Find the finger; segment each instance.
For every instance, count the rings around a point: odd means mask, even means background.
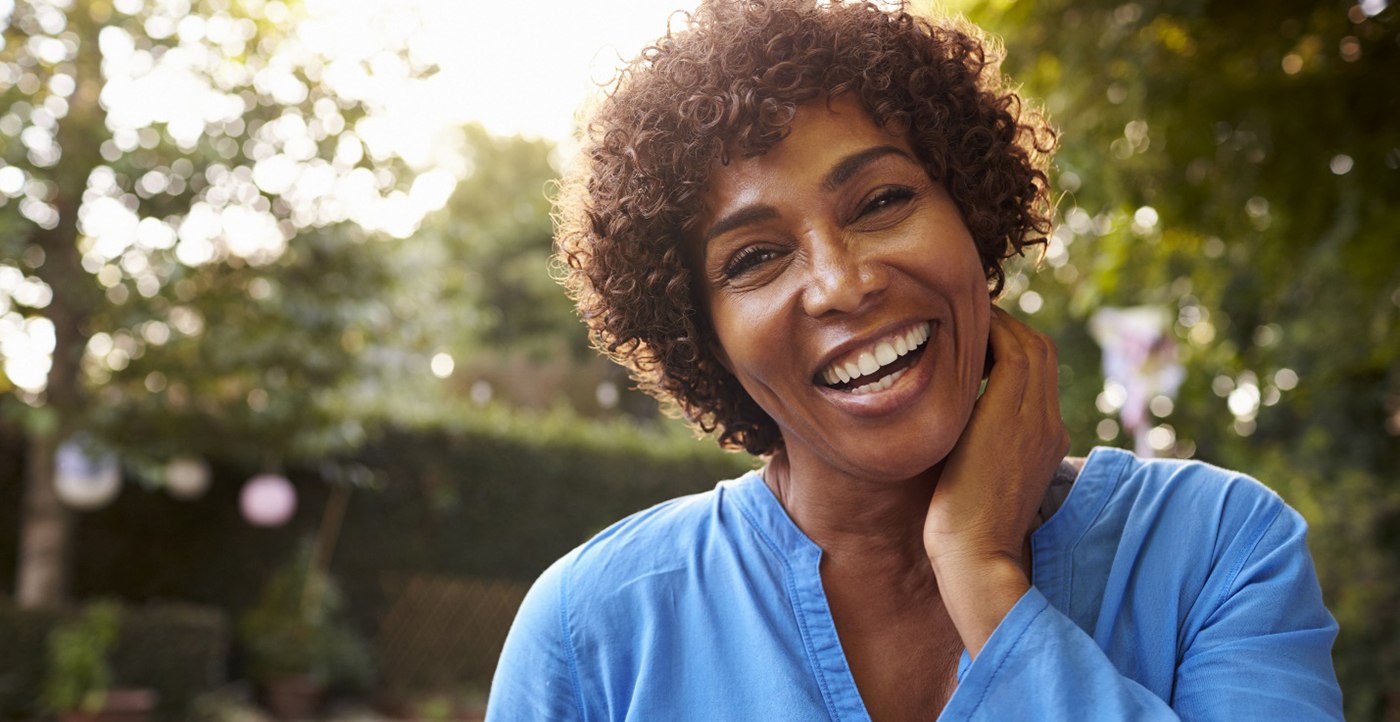
[[[1029,354],[1033,360],[1030,366],[1030,379],[1027,387],[1035,392],[1035,401],[1043,408],[1054,400],[1050,397],[1057,392],[1058,374],[1057,355],[1054,343],[1048,336],[1027,326]]]
[[[1018,410],[1026,388],[1028,367],[1030,362],[1023,341],[1014,325],[1015,321],[1003,310],[993,306],[990,322],[989,343],[994,360],[989,375],[984,397],[995,403],[1008,405],[1011,410]]]
[[[1039,420],[1041,414],[1048,404],[1047,389],[1057,384],[1058,369],[1055,360],[1054,344],[1049,338],[1032,327],[1011,315],[1005,314],[1008,325],[1027,356],[1025,386],[1021,403],[1021,411],[1028,415],[1029,419]]]
[[[1050,427],[1059,431],[1064,438],[1065,447],[1064,452],[1068,452],[1068,433],[1065,429],[1060,407],[1058,350],[1053,341],[1047,337],[1047,383],[1045,389],[1045,408],[1046,420]]]
[[[1058,386],[1059,377],[1058,350],[1052,338],[1035,331],[1036,343],[1041,356],[1039,364],[1032,364],[1031,378],[1035,377],[1035,367],[1039,365],[1041,382],[1028,381],[1027,396],[1034,396],[1035,400],[1031,403],[1038,404],[1045,432],[1050,435],[1046,438],[1053,442],[1054,449],[1051,453],[1056,460],[1061,459],[1069,452],[1070,439],[1060,411]]]
[[[1050,338],[1012,316],[1003,313],[1007,326],[1025,351],[1027,361],[1025,369],[1024,385],[1016,412],[1046,432],[1067,438],[1059,408],[1058,385],[1058,354],[1054,343]]]
[[[1056,378],[1058,369],[1053,361],[1053,344],[1048,337],[1028,325],[1018,321],[1022,334],[1023,343],[1027,351],[1028,361],[1025,398],[1022,406],[1029,419],[1041,420],[1050,401],[1048,397],[1057,382]]]

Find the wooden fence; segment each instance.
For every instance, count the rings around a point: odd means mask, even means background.
[[[391,606],[382,621],[376,642],[381,682],[387,689],[448,691],[466,688],[484,689],[488,686],[511,622],[530,585],[512,581],[421,575],[394,575],[385,578],[383,587]]]

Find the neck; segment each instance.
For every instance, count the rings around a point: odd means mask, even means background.
[[[923,523],[942,466],[935,467],[912,479],[893,481],[862,478],[779,451],[764,469],[764,480],[801,531],[823,550],[823,571],[887,584],[927,586],[933,577],[922,539]]]

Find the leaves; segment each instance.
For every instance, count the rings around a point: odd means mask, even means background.
[[[115,602],[103,601],[89,604],[76,619],[54,627],[47,640],[47,671],[42,697],[47,708],[58,713],[79,711],[94,713],[101,707],[106,693],[113,683],[110,658],[118,640],[121,622],[121,609]]]
[[[9,248],[0,272],[22,257],[52,301],[12,312],[52,321],[56,331],[46,385],[0,396],[0,407],[41,407],[59,418],[63,434],[84,427],[108,437],[136,461],[184,453],[218,453],[270,461],[354,445],[361,435],[330,412],[327,397],[363,376],[370,347],[343,340],[380,338],[392,321],[383,299],[397,280],[383,261],[397,240],[384,238],[385,223],[398,234],[418,223],[408,210],[375,210],[408,192],[415,175],[393,153],[367,153],[359,131],[375,120],[374,100],[352,82],[374,72],[347,58],[332,58],[297,33],[297,17],[276,18],[258,3],[117,4],[86,0],[63,7],[23,1],[16,4],[0,48],[0,108],[0,188],[12,201],[0,204],[0,248]],[[400,83],[413,83],[433,70],[412,64],[405,46],[364,49],[399,59]],[[14,363],[44,364],[44,355],[30,344],[29,356]],[[0,317],[12,305],[0,287]]]
[[[1081,453],[1094,441],[1124,442],[1096,406],[1102,386],[1094,369],[1098,352],[1077,329],[1099,305],[1158,304],[1171,310],[1189,374],[1178,399],[1154,423],[1170,428],[1175,441],[1161,452],[1198,457],[1245,471],[1276,487],[1307,516],[1327,600],[1343,626],[1336,657],[1348,698],[1348,718],[1373,719],[1400,688],[1377,673],[1374,658],[1400,655],[1400,629],[1384,611],[1400,601],[1397,539],[1383,531],[1400,510],[1393,471],[1400,462],[1400,265],[1395,264],[1396,188],[1400,188],[1400,92],[1384,79],[1400,75],[1396,9],[1297,2],[1263,3],[1056,2],[1008,5],[982,1],[969,9],[970,18],[1004,37],[1009,52],[1005,67],[1032,98],[1043,98],[1062,135],[1054,181],[1064,195],[1047,268],[1012,285],[1015,291],[1034,290],[1044,301],[1031,322],[1054,335],[1075,378],[1062,393],[1065,417]],[[1226,402],[1233,390],[1251,386],[1254,404]]]

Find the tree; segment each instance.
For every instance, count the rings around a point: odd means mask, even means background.
[[[395,399],[380,399],[380,403],[404,404],[404,397],[422,398],[423,403],[456,407],[440,413],[455,414],[486,398],[517,406],[541,408],[564,402],[588,416],[618,410],[639,417],[655,416],[655,402],[639,393],[623,393],[624,373],[588,348],[585,331],[563,290],[551,277],[552,234],[549,197],[558,174],[552,158],[556,149],[547,141],[517,137],[493,137],[477,125],[461,128],[461,145],[471,167],[442,209],[424,220],[423,226],[392,260],[395,276],[411,279],[392,300],[403,347],[417,349],[419,367],[426,370],[430,357],[441,354],[453,361],[441,380],[419,372],[416,393],[404,387]],[[596,399],[599,385],[618,391],[614,399]],[[401,411],[388,410],[381,415],[391,417]]]
[[[1252,473],[1279,490],[1313,525],[1312,543],[1329,606],[1342,624],[1336,655],[1351,720],[1400,715],[1400,683],[1385,671],[1400,666],[1400,626],[1388,610],[1400,605],[1400,539],[1393,531],[1400,516],[1400,443],[1400,267],[1394,262],[1400,179],[1400,93],[1390,80],[1400,75],[1397,10],[1383,3],[1248,2],[1244,3],[1074,2],[1005,3],[988,0],[967,6],[970,18],[1004,38],[1009,73],[1045,105],[1062,134],[1055,173],[1060,219],[1042,273],[1012,279],[1013,302],[1056,338],[1071,379],[1062,393],[1064,415],[1081,452],[1091,439],[1121,440],[1096,364],[1097,350],[1083,329],[1088,314],[1099,307],[1150,304],[1169,309],[1188,375],[1178,400],[1155,404],[1161,453],[1203,458]]]
[[[353,375],[370,337],[392,322],[377,293],[390,281],[370,240],[384,230],[407,236],[423,213],[445,200],[453,179],[438,171],[414,179],[409,167],[385,147],[370,85],[378,73],[409,83],[432,72],[407,51],[405,35],[356,56],[329,56],[296,8],[275,0],[69,0],[23,0],[0,9],[0,192],[14,201],[0,212],[0,347],[11,388],[0,400],[6,417],[19,420],[27,435],[25,496],[16,597],[24,605],[47,605],[62,599],[69,520],[52,487],[56,446],[79,430],[93,430],[139,459],[220,448],[269,459],[355,440],[357,428],[336,418],[325,395]]]

